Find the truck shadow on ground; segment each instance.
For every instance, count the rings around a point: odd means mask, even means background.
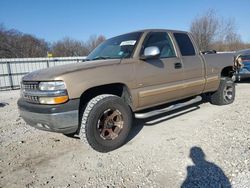
[[[203,100],[199,102],[194,104],[183,107],[179,109],[157,115],[149,118],[141,119],[136,119],[135,117],[134,122],[132,128],[128,137],[127,142],[131,141],[134,137],[136,137],[143,128],[145,126],[153,126],[165,121],[176,118],[185,114],[190,113],[199,109],[200,109],[200,105],[204,103],[207,103],[207,100]]]
[[[201,187],[205,188],[216,187],[230,188],[232,187],[229,180],[221,168],[212,162],[206,161],[205,157],[206,157],[204,152],[203,151],[200,147],[195,146],[190,149],[190,153],[189,157],[193,160],[194,165],[190,166],[187,167],[187,176],[182,185],[181,184],[181,188],[188,188]]]
[[[204,103],[207,103],[207,100],[203,100],[199,102],[194,104],[183,107],[179,109],[157,115],[149,118],[142,119],[138,119],[134,118],[133,124],[130,132],[126,142],[125,144],[132,140],[135,136],[136,137],[143,128],[145,126],[153,126],[165,121],[178,117],[185,114],[190,113],[199,109],[201,108],[198,106]],[[74,134],[65,134],[65,136],[72,138],[79,139],[79,136]],[[157,107],[156,107],[154,108],[159,108]],[[164,106],[163,104],[162,106]],[[153,107],[152,109],[154,109]]]

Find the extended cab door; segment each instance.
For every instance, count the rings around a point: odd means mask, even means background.
[[[205,83],[205,66],[203,61],[199,53],[196,49],[193,44],[193,42],[190,37],[187,33],[173,33],[176,42],[179,49],[179,51],[181,59],[183,66],[184,73],[184,77],[185,89],[184,87],[183,92],[188,98],[188,96],[192,96],[200,94],[204,89]]]
[[[143,43],[141,51],[141,56],[143,53],[145,48],[149,47],[156,46],[160,49],[160,54],[159,58],[153,59],[144,60],[140,60],[135,66],[136,78],[137,83],[139,104],[139,108],[142,108],[164,103],[184,97],[182,92],[184,76],[183,71],[181,60],[177,57],[175,48],[171,39],[167,32],[150,32],[146,37]]]

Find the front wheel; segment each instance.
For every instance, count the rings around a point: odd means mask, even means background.
[[[211,95],[211,103],[217,105],[225,105],[233,103],[235,98],[235,84],[232,78],[224,77],[225,78],[221,78],[220,84],[218,90],[212,94]]]
[[[84,111],[82,118],[81,126],[79,135],[80,139],[87,143],[94,149],[100,152],[108,152],[118,148],[123,145],[126,141],[128,135],[131,128],[132,120],[132,115],[131,111],[129,107],[120,97],[112,95],[106,94],[104,95],[100,95],[96,97],[89,101]]]

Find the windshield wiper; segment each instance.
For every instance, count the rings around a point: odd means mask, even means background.
[[[110,59],[112,57],[106,56],[97,56],[92,59],[90,60],[97,60],[106,59]]]

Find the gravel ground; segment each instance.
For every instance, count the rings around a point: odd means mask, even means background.
[[[237,94],[235,104],[224,106],[214,106],[208,103],[200,103],[189,108],[141,121],[137,120],[134,124],[128,143],[116,150],[106,154],[98,153],[81,143],[79,139],[70,138],[60,134],[41,131],[30,127],[19,117],[16,103],[19,96],[19,91],[12,91],[0,92],[0,187],[172,187],[219,187],[220,182],[235,187],[250,187],[250,104],[249,99],[250,87],[248,82],[237,85]]]

